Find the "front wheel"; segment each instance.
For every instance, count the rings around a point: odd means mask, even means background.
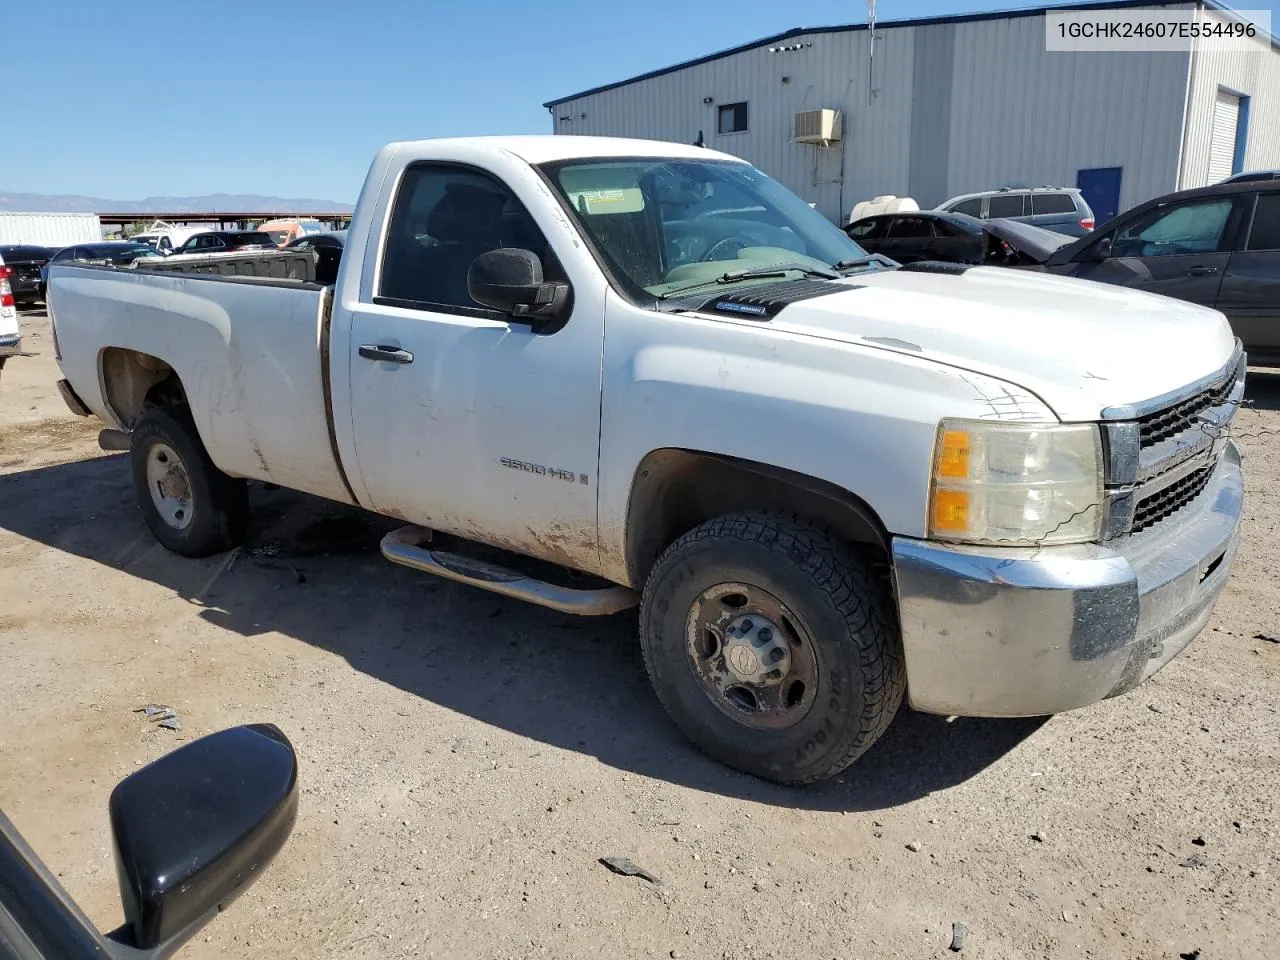
[[[799,518],[743,513],[711,520],[680,537],[659,559],[646,583],[641,609],[641,642],[650,679],[661,702],[682,732],[707,755],[737,769],[780,783],[807,784],[835,775],[864,753],[886,730],[902,700],[906,682],[900,640],[887,581],[868,561],[824,529]]]
[[[185,557],[204,557],[231,549],[243,539],[249,517],[246,481],[223,474],[211,461],[186,407],[172,406],[147,410],[134,426],[131,437],[131,466],[136,498],[148,527],[164,547]]]

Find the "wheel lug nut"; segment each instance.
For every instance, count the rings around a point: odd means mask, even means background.
[[[767,627],[763,627],[759,632],[759,639],[764,642],[767,642],[771,640],[773,636],[772,630]]]
[[[747,619],[742,622],[741,627],[742,631],[744,634],[748,632],[753,629],[753,622],[749,619]]]

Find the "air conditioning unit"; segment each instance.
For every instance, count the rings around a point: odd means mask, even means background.
[[[832,109],[821,109],[797,113],[794,117],[794,142],[811,143],[825,145],[840,141],[842,132],[842,119],[840,111]]]

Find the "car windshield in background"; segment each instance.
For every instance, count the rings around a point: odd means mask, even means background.
[[[289,237],[289,231],[283,230],[276,230],[266,231],[265,234],[271,241],[277,245],[285,242]],[[255,241],[247,241],[250,242],[257,242]]]
[[[612,273],[636,298],[658,297],[679,289],[713,283],[727,273],[789,267],[800,277],[803,269],[830,270],[835,264],[868,256],[865,251],[808,204],[750,165],[731,161],[658,158],[559,161],[542,167],[604,259]]]
[[[254,245],[274,246],[279,245],[273,234],[265,232],[254,232],[228,236],[228,241],[237,246],[247,246]],[[281,238],[287,235],[287,231],[280,231]]]
[[[324,225],[317,221],[301,221],[299,224],[300,231],[304,234],[314,234],[324,232]]]

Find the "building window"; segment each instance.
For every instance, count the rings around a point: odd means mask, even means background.
[[[718,133],[725,134],[745,131],[748,129],[747,110],[747,102],[721,105],[718,110]]]

